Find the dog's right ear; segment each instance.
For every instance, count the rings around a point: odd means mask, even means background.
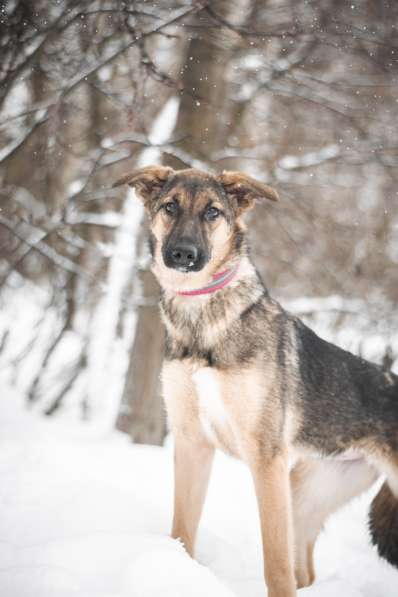
[[[112,186],[115,187],[125,184],[135,188],[139,196],[143,199],[145,207],[149,207],[150,203],[156,198],[169,178],[175,172],[172,168],[164,166],[148,166],[136,170],[130,174],[126,175],[114,183]]]

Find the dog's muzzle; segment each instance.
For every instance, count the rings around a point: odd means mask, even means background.
[[[165,250],[163,256],[166,266],[183,272],[198,271],[203,267],[205,261],[204,259],[203,252],[194,244],[188,240],[180,239],[180,241],[172,246],[168,246]]]

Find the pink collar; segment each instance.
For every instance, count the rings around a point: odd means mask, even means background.
[[[239,264],[237,264],[232,268],[216,274],[212,277],[212,281],[206,286],[198,289],[187,291],[177,291],[177,294],[181,296],[195,296],[213,293],[218,290],[230,283],[235,276],[238,270]]]

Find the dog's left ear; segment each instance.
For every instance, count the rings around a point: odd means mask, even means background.
[[[239,215],[254,206],[255,201],[265,198],[273,201],[277,201],[279,197],[276,191],[269,186],[252,178],[244,173],[233,171],[225,171],[219,176],[219,180],[223,187],[228,197],[234,201]]]
[[[172,168],[164,166],[148,166],[136,170],[130,174],[126,175],[114,183],[112,186],[115,187],[125,184],[135,188],[139,196],[143,199],[145,205],[148,209],[150,202],[156,198],[169,178],[175,172]]]

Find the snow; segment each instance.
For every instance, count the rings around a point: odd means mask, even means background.
[[[233,597],[233,593],[214,576],[207,568],[188,558],[185,553],[163,549],[149,552],[138,557],[132,568],[131,575],[131,586],[137,597],[154,597],[160,595],[170,597],[182,597],[188,595],[192,597],[201,597],[205,595],[212,595],[219,597]],[[156,569],[156,577],[152,574]]]
[[[69,225],[84,224],[89,224],[109,227],[110,228],[116,228],[122,224],[122,215],[117,212],[108,210],[108,211],[100,213],[94,213],[80,212],[76,215],[69,218],[68,223]]]
[[[325,161],[335,158],[340,154],[340,150],[339,146],[335,144],[330,144],[315,152],[309,152],[300,156],[286,155],[278,163],[279,168],[287,170],[312,166],[321,164]]]
[[[4,382],[0,406],[0,506],[1,538],[0,595],[7,597],[197,597],[255,597],[266,596],[262,575],[260,534],[254,493],[249,473],[244,465],[221,454],[217,456],[197,543],[197,561],[192,560],[179,542],[168,537],[172,513],[172,440],[163,448],[132,445],[123,434],[102,431],[96,424],[67,422],[62,419],[44,419],[24,409],[19,394]],[[396,597],[398,590],[398,572],[378,557],[369,542],[366,523],[367,507],[375,490],[355,500],[330,519],[316,547],[317,580],[314,586],[300,591],[299,595],[311,597]]]

